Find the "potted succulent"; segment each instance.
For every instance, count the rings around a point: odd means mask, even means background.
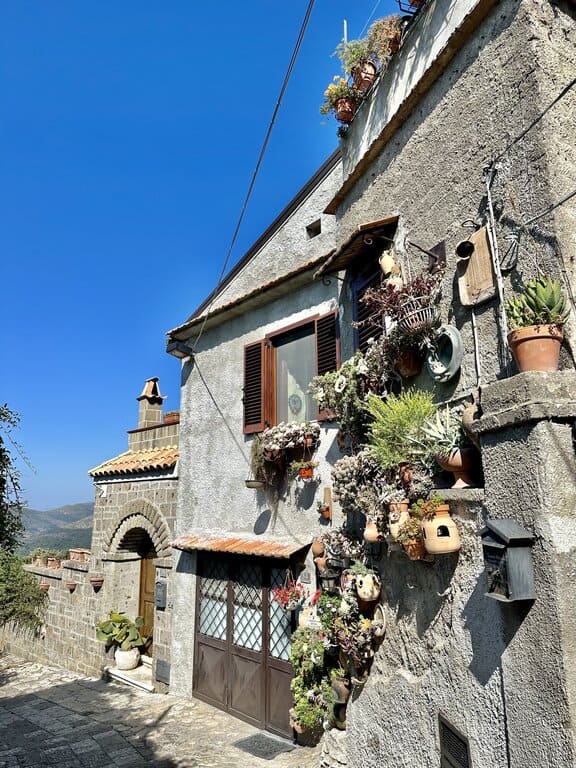
[[[453,473],[455,482],[452,487],[457,488],[469,487],[472,483],[471,474],[477,462],[478,455],[475,447],[470,444],[462,426],[462,420],[450,410],[449,405],[442,408],[438,408],[435,414],[422,428],[418,437],[415,442],[421,446],[425,455],[433,457],[443,470]]]
[[[404,463],[418,463],[426,465],[426,458],[417,444],[423,429],[436,410],[431,393],[418,390],[407,390],[398,395],[390,394],[385,401],[370,393],[367,400],[367,408],[373,419],[368,437],[372,454],[384,471],[397,468]]]
[[[352,121],[356,112],[358,105],[362,99],[362,95],[354,86],[349,84],[347,79],[337,75],[333,79],[324,93],[324,101],[320,109],[321,114],[327,114],[333,111],[338,121],[347,124]]]
[[[139,648],[146,644],[147,639],[141,635],[140,630],[144,623],[143,617],[138,617],[133,621],[122,612],[111,610],[108,619],[96,623],[96,636],[98,640],[104,642],[106,647],[115,646],[115,659],[118,670],[130,670],[138,666],[140,659],[140,653]]]
[[[410,516],[400,527],[396,539],[397,542],[401,544],[410,560],[422,560],[426,555],[426,551],[424,543],[424,537],[421,520],[416,517]]]
[[[549,276],[543,276],[527,282],[523,292],[520,296],[509,299],[506,305],[506,312],[512,329],[508,336],[508,343],[515,361],[520,372],[529,371],[557,371],[560,349],[563,338],[563,327],[568,315],[568,307],[559,281]]]
[[[424,545],[427,553],[432,554],[449,554],[459,551],[461,547],[461,541],[456,523],[450,516],[449,506],[440,494],[433,494],[428,500],[420,499],[412,505],[411,514],[421,521]]]
[[[314,476],[314,471],[318,466],[318,462],[308,461],[292,461],[289,467],[289,473],[291,477],[307,481],[312,480]]]

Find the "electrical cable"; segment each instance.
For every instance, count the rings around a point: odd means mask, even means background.
[[[261,165],[264,158],[271,134],[285,92],[295,64],[314,5],[316,0],[310,0],[298,36],[280,91],[265,137],[242,207],[224,263],[216,286],[213,292],[213,296],[205,310],[204,320],[194,343],[193,350],[196,348],[203,334],[208,317],[210,309],[215,300],[230,260],[256,180]]]
[[[521,132],[492,162],[492,165],[496,163],[517,143],[546,115],[548,111],[566,95],[576,84],[576,78],[575,78],[567,84],[557,96],[544,110],[539,116],[534,119],[530,125]]]

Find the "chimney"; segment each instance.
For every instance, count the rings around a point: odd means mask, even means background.
[[[160,425],[162,422],[162,405],[164,398],[160,393],[157,376],[146,380],[142,393],[137,399],[139,403],[138,429]]]

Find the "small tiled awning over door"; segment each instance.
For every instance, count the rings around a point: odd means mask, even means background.
[[[223,552],[231,554],[287,559],[300,550],[308,546],[311,542],[295,542],[287,543],[258,539],[247,539],[235,537],[225,537],[190,535],[183,535],[172,541],[172,548],[185,551],[200,551]]]

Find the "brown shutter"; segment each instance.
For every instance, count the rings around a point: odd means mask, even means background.
[[[363,284],[361,288],[353,289],[354,303],[354,321],[360,324],[357,330],[357,347],[362,353],[366,353],[368,346],[368,340],[371,338],[378,339],[382,336],[383,330],[381,325],[377,323],[369,323],[370,313],[370,308],[361,300],[368,289],[369,288],[379,285],[381,281],[381,274],[377,273]]]
[[[337,313],[333,312],[316,320],[316,369],[318,376],[336,370],[339,366],[339,354]]]
[[[316,369],[318,376],[332,371],[337,370],[340,364],[340,352],[339,335],[338,316],[337,311],[316,319]],[[318,415],[319,420],[329,419],[330,420],[335,418],[334,412],[326,410],[319,410]]]
[[[244,433],[252,433],[262,431],[264,427],[263,400],[263,384],[264,342],[260,341],[244,347],[244,392],[243,396],[244,414]]]

